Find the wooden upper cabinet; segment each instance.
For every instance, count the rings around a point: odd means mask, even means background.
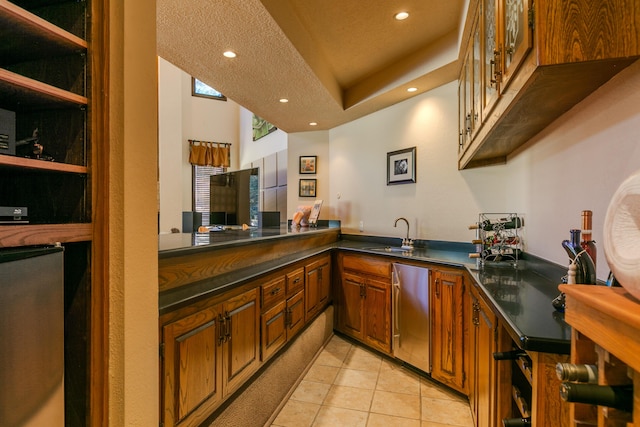
[[[505,91],[510,82],[532,47],[533,34],[533,13],[531,7],[532,0],[518,0],[516,1],[501,1],[500,7],[502,7],[500,28],[501,38],[500,36],[501,45],[499,49],[501,62],[500,73],[500,90]]]
[[[476,0],[477,7],[471,7],[467,18],[468,40],[462,47],[466,52],[476,41],[475,25],[479,17],[483,57],[481,63],[483,101],[480,122],[464,150],[459,150],[459,169],[505,163],[507,156],[623,69],[640,57],[640,13],[634,2],[623,0]]]
[[[499,90],[500,78],[502,66],[500,60],[500,51],[498,47],[498,0],[482,0],[480,4],[479,23],[481,42],[481,57],[480,72],[482,75],[481,89],[482,93],[482,108],[481,121],[484,121],[494,106],[499,96]]]

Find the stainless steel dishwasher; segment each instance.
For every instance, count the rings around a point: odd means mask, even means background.
[[[393,356],[427,373],[431,372],[430,359],[430,332],[429,309],[429,270],[426,268],[394,263],[393,268],[393,349]]]

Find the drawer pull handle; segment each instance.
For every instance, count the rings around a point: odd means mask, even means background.
[[[278,287],[276,288],[271,291],[271,295],[276,295],[282,290],[280,289],[282,288]]]

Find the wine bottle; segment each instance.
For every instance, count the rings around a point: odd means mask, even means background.
[[[609,407],[629,412],[633,410],[633,385],[611,386],[592,384],[586,384],[563,382],[560,388],[560,395],[563,400],[569,402],[582,403]]]
[[[523,218],[517,217],[511,218],[504,218],[497,220],[491,221],[487,219],[478,223],[470,225],[468,229],[481,229],[487,231],[491,231],[503,229],[513,229],[520,228],[524,226],[524,222]]]
[[[596,280],[595,267],[591,258],[586,252],[582,252],[582,248],[580,245],[580,240],[581,230],[577,229],[571,229],[570,232],[571,236],[571,240],[562,240],[562,246],[568,254],[571,261],[576,264],[577,268],[576,275],[576,283],[581,284],[595,284]]]
[[[531,419],[532,418],[529,417],[525,418],[517,418],[503,419],[502,424],[503,422],[503,427],[513,427],[530,426],[531,424]]]
[[[597,249],[595,243],[592,239],[592,211],[588,210],[584,210],[582,213],[582,238],[580,243],[582,248],[588,253],[592,260],[594,265],[594,269],[596,268],[597,258]]]
[[[494,352],[493,355],[494,360],[514,360],[522,356],[526,356],[527,354],[524,350],[518,349],[514,349],[514,350],[503,352]]]
[[[598,380],[598,369],[596,365],[563,363],[557,363],[556,368],[556,373],[559,380],[564,381],[571,381],[585,383],[596,384]]]

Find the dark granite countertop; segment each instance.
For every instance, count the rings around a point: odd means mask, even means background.
[[[516,268],[510,264],[495,264],[487,263],[479,270],[474,260],[469,259],[468,254],[475,251],[474,245],[465,243],[430,241],[418,241],[413,251],[409,252],[396,251],[392,252],[384,251],[385,247],[399,247],[402,239],[376,238],[363,237],[355,235],[343,235],[337,246],[341,249],[388,256],[400,260],[423,261],[432,264],[466,268],[505,323],[512,338],[522,349],[534,351],[564,354],[570,354],[571,327],[564,321],[564,314],[556,311],[550,302],[559,294],[558,286],[566,270],[560,266],[525,253],[525,259],[519,260]]]
[[[413,251],[395,250],[401,245],[401,239],[354,235],[342,235],[340,240],[334,244],[301,253],[295,253],[271,262],[260,264],[218,277],[209,281],[163,292],[159,296],[160,313],[166,313],[197,297],[225,291],[246,281],[316,254],[335,249],[386,256],[399,260],[407,260],[466,269],[477,283],[504,322],[512,338],[525,350],[565,354],[570,354],[571,327],[565,323],[563,314],[555,311],[550,302],[559,294],[557,287],[566,271],[560,266],[527,254],[518,263],[517,267],[487,264],[479,270],[475,261],[468,258],[468,254],[476,248],[470,243],[431,241],[417,241]],[[246,230],[228,230],[220,232],[185,234],[168,234],[159,236],[159,257],[196,252],[210,248],[240,246],[270,239],[290,238],[303,233],[320,233],[340,227],[339,222],[330,221],[321,224],[318,228],[306,228],[293,231],[288,227]]]

